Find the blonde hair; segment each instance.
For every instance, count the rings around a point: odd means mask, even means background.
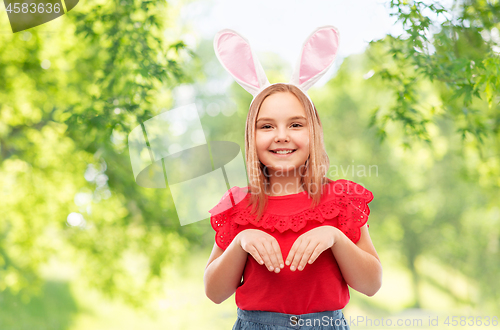
[[[311,208],[315,208],[319,204],[323,188],[323,184],[327,183],[326,173],[329,167],[330,162],[324,146],[323,131],[319,116],[315,107],[308,98],[298,87],[288,84],[278,83],[268,87],[256,96],[251,105],[248,114],[246,123],[245,148],[247,171],[250,183],[249,187],[250,199],[248,206],[253,206],[252,211],[253,214],[257,213],[257,217],[256,221],[259,221],[267,205],[267,195],[265,194],[266,186],[270,185],[268,177],[263,173],[265,166],[258,158],[255,143],[255,134],[256,122],[260,108],[264,100],[269,96],[276,93],[291,93],[296,97],[305,109],[306,116],[309,129],[309,157],[306,161],[304,174],[300,173],[301,179],[300,183],[304,185],[304,189],[312,199]]]

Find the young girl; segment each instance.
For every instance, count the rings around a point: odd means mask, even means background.
[[[305,92],[332,65],[338,45],[338,32],[333,26],[318,28],[304,44],[297,70],[290,84],[269,84],[246,39],[231,30],[222,30],[216,37],[214,43],[217,56],[221,62],[243,87],[254,95],[247,118],[245,145],[247,168],[250,185],[244,188],[232,187],[211,211],[211,225],[216,232],[215,244],[206,266],[204,278],[206,295],[218,305],[236,292],[237,319],[232,330],[243,329],[277,330],[286,329],[350,329],[341,311],[349,300],[348,286],[371,297],[381,286],[382,267],[375,249],[371,241],[366,223],[370,211],[367,204],[374,198],[370,191],[349,180],[330,180],[325,176],[330,163],[324,147],[321,122],[313,103]]]

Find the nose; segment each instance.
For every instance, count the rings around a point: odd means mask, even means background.
[[[285,142],[289,142],[290,138],[289,139],[288,131],[285,129],[281,128],[276,130],[275,142],[279,142],[283,141]]]

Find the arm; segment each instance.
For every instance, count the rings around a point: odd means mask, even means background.
[[[380,289],[382,282],[382,268],[380,260],[371,240],[366,224],[360,228],[361,232],[359,241],[355,244],[342,232],[337,228],[332,226],[334,238],[334,242],[331,249],[338,264],[344,278],[350,287],[368,296],[372,296]]]
[[[218,304],[222,302],[232,295],[241,283],[242,274],[249,254],[261,265],[265,266],[269,271],[273,271],[277,273],[284,267],[280,246],[275,238],[269,234],[257,229],[246,229],[237,234],[225,251],[215,244],[207,265],[205,271],[204,277],[205,289],[207,297]]]
[[[240,284],[244,268],[247,258],[247,252],[242,249],[237,236],[232,241],[230,245],[224,251],[215,243],[207,264],[204,275],[205,292],[208,298],[217,304],[220,304],[232,295]]]

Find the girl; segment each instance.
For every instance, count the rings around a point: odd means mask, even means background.
[[[223,30],[215,37],[214,46],[219,60],[245,89],[254,95],[247,118],[245,141],[246,160],[250,185],[244,188],[234,187],[225,194],[219,204],[210,210],[212,226],[216,232],[216,242],[207,264],[204,276],[205,290],[209,299],[219,304],[236,292],[237,319],[232,330],[243,329],[279,330],[286,329],[350,329],[341,311],[349,300],[348,286],[371,297],[381,286],[382,267],[369,235],[366,223],[370,211],[367,204],[373,199],[372,192],[349,180],[332,181],[325,176],[330,163],[324,147],[321,122],[315,107],[305,91],[326,72],[333,62],[338,46],[338,31],[329,25],[315,30],[304,45],[297,69],[290,84],[269,84],[246,39],[231,30]]]

